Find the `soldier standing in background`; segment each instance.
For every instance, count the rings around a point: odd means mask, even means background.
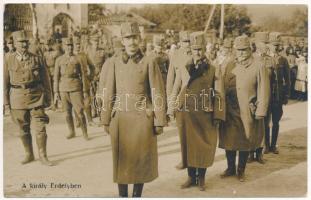
[[[273,62],[270,56],[267,55],[267,44],[269,41],[269,33],[267,32],[255,32],[254,35],[254,43],[256,47],[256,51],[252,55],[257,58],[262,60],[264,64],[264,67],[266,67],[268,71],[269,80],[270,80],[271,74],[271,70],[273,67]],[[262,141],[260,147],[256,149],[251,149],[249,157],[248,162],[258,161],[260,164],[264,164],[265,160],[263,159],[263,155],[264,139],[265,131],[261,138],[258,139]],[[256,159],[255,156],[255,152],[256,154]]]
[[[113,181],[117,183],[120,197],[128,197],[128,184],[134,184],[133,191],[133,197],[141,197],[144,183],[150,182],[158,177],[157,135],[163,133],[163,127],[167,125],[166,118],[166,102],[164,86],[160,70],[152,56],[144,56],[139,48],[141,39],[138,24],[129,22],[121,24],[121,30],[122,42],[125,46],[125,50],[122,54],[112,57],[105,62],[103,69],[107,71],[101,78],[108,78],[104,81],[103,92],[102,91],[104,105],[102,121],[104,125],[105,131],[111,135],[112,150],[113,158]],[[162,100],[160,103],[156,98]],[[118,97],[116,101],[113,97]]]
[[[92,81],[90,83],[91,88],[90,92],[92,103],[91,109],[92,111],[92,117],[100,116],[100,115],[96,109],[95,106],[95,99],[96,93],[98,89],[98,84],[101,70],[106,58],[104,50],[99,48],[99,36],[96,34],[94,34],[90,36],[90,45],[87,49],[86,53],[91,62],[94,67],[94,76],[92,77],[91,78]]]
[[[55,62],[57,58],[57,57],[61,56],[61,55],[60,51],[55,51],[52,47],[52,43],[51,39],[46,39],[45,42],[44,41],[46,51],[44,53],[44,57],[48,70],[49,73],[51,86],[53,86],[54,73],[55,67]],[[51,109],[54,110],[56,109],[56,105],[54,103],[54,93],[52,93],[52,104]]]
[[[283,114],[283,105],[287,105],[288,101],[290,89],[290,78],[289,65],[287,59],[279,54],[280,37],[280,33],[275,32],[271,32],[269,35],[270,48],[269,49],[269,55],[273,61],[273,67],[269,69],[271,70],[270,85],[271,90],[270,92],[271,98],[267,115],[265,119],[265,153],[273,152],[274,154],[278,154],[279,152],[276,146],[279,132],[279,122]],[[272,117],[272,127],[271,144],[270,141],[270,123]]]
[[[226,101],[226,121],[221,125],[219,137],[219,147],[225,149],[228,167],[221,175],[222,178],[238,175],[238,179],[242,182],[245,181],[245,170],[248,156],[250,150],[259,148],[263,140],[259,139],[263,137],[264,131],[264,118],[267,112],[269,101],[269,93],[270,89],[269,84],[269,78],[267,70],[264,66],[262,60],[252,56],[250,42],[247,36],[238,36],[234,42],[234,47],[236,51],[236,61],[228,64],[224,77],[224,82]],[[239,151],[239,155],[238,167],[236,171],[236,156],[238,150]]]
[[[55,99],[61,99],[63,107],[66,113],[66,119],[67,123],[70,132],[67,136],[67,140],[76,136],[74,125],[72,111],[72,107],[77,114],[78,120],[80,121],[81,127],[83,134],[84,139],[88,140],[87,127],[86,121],[83,110],[84,110],[83,98],[87,98],[87,91],[89,90],[83,64],[78,56],[73,54],[73,42],[71,38],[63,38],[63,43],[65,51],[65,54],[57,58],[56,60],[54,76],[54,87]]]
[[[92,80],[92,79],[94,72],[94,67],[92,64],[92,63],[88,57],[87,54],[84,53],[81,48],[81,41],[80,37],[74,37],[74,54],[78,56],[83,64],[82,65],[87,81],[85,84],[89,85],[87,86],[88,90],[86,91],[85,92],[84,101],[84,109],[87,117],[88,123],[90,126],[94,126],[95,124],[92,118],[91,107],[91,99],[90,92],[89,87],[90,89],[90,83]],[[80,125],[79,120],[77,120],[77,127],[80,127],[81,123]],[[77,118],[77,113],[75,113],[76,117],[76,119],[80,118],[78,116]]]
[[[164,35],[155,35],[153,39],[154,51],[154,53],[157,64],[160,68],[160,69],[165,87],[166,86],[167,74],[168,73],[169,61],[168,55],[164,52],[165,39]]]
[[[190,32],[186,31],[181,31],[179,34],[180,41],[181,45],[181,47],[175,51],[172,55],[170,59],[170,63],[167,76],[166,87],[166,92],[168,101],[170,101],[169,97],[170,98],[173,87],[175,81],[177,70],[178,72],[179,67],[185,66],[185,64],[190,58],[191,60],[190,40]],[[178,169],[184,169],[184,165],[180,162],[176,167]],[[180,135],[180,140],[182,139]]]
[[[35,133],[37,145],[39,150],[39,154],[40,160],[43,165],[52,166],[53,164],[48,160],[46,151],[47,141],[46,127],[45,125],[49,123],[49,118],[45,113],[44,109],[51,105],[51,86],[49,81],[49,77],[47,69],[41,57],[28,52],[29,39],[28,41],[25,31],[17,31],[12,33],[16,50],[16,51],[8,55],[8,56],[4,63],[4,104],[10,106],[13,121],[19,126],[20,135],[26,154],[25,159],[21,162],[24,164],[34,161],[34,156],[32,142],[32,137],[31,133]]]

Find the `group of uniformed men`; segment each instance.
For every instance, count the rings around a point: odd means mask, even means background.
[[[110,134],[113,154],[113,179],[118,185],[120,197],[128,197],[128,184],[134,184],[133,197],[141,197],[144,183],[154,180],[158,175],[157,135],[161,134],[168,121],[176,120],[180,138],[182,159],[177,168],[187,169],[188,178],[180,187],[185,188],[197,185],[204,192],[206,168],[213,165],[216,150],[217,138],[219,138],[219,147],[225,149],[228,167],[221,176],[223,178],[236,175],[240,181],[244,181],[247,160],[264,163],[263,152],[278,154],[277,141],[279,130],[279,122],[283,113],[283,105],[287,104],[291,85],[288,60],[280,53],[281,42],[279,33],[255,32],[254,37],[256,51],[252,52],[250,40],[246,35],[225,39],[216,55],[211,45],[207,44],[204,32],[196,32],[180,31],[179,36],[179,47],[168,54],[165,51],[165,35],[155,35],[153,39],[153,51],[148,53],[148,46],[141,47],[142,41],[137,23],[128,22],[121,24],[121,38],[114,41],[114,54],[109,57],[99,46],[99,37],[95,34],[90,36],[87,50],[81,48],[81,37],[62,38],[62,50],[53,47],[50,39],[46,40],[45,52],[38,54],[38,48],[33,47],[36,51],[29,51],[29,41],[24,30],[13,32],[7,43],[9,50],[4,57],[4,104],[9,106],[12,118],[19,127],[20,135],[26,155],[22,165],[34,160],[31,133],[35,133],[41,162],[46,165],[54,165],[48,160],[46,151],[47,137],[45,126],[50,121],[44,110],[48,108],[55,110],[57,100],[61,100],[69,130],[68,139],[76,136],[72,110],[83,133],[84,139],[88,140],[87,120],[89,125],[95,125],[93,118],[98,116],[105,132]],[[270,121],[272,117],[272,133],[270,141]],[[239,152],[237,168],[236,163],[237,150]]]

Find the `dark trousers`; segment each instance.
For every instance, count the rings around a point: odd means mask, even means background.
[[[191,177],[193,179],[197,179],[197,177],[205,177],[206,172],[206,168],[199,168],[189,167],[187,168],[188,176]]]
[[[279,121],[280,121],[283,114],[283,105],[280,103],[276,104],[271,104],[268,110],[267,115],[265,118],[265,145],[267,149],[275,148],[276,146],[277,141],[279,132]],[[272,127],[271,144],[270,141],[270,123],[272,117]]]
[[[138,184],[134,184],[132,197],[141,197],[144,184],[142,183]],[[128,184],[118,184],[119,196],[120,197],[128,197]]]
[[[229,170],[235,171],[236,169],[236,157],[237,151],[227,150],[226,149],[226,154],[228,169]],[[247,160],[249,155],[249,151],[239,151],[238,165],[238,169],[242,170],[244,171],[246,167]]]

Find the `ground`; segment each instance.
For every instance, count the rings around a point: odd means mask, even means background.
[[[175,166],[181,159],[179,142],[177,130],[175,126],[166,127],[164,134],[158,137],[159,169],[159,177],[154,181],[145,185],[143,193],[143,197],[304,197],[307,193],[307,102],[292,102],[284,108],[284,114],[280,124],[279,147],[280,155],[270,154],[264,155],[267,164],[252,163],[247,165],[246,174],[246,182],[241,183],[234,177],[223,179],[219,176],[226,167],[226,161],[223,149],[217,148],[214,165],[207,170],[206,181],[207,189],[203,192],[199,191],[197,187],[181,190],[179,185],[186,180],[187,175],[185,170],[176,170]],[[21,140],[17,137],[18,129],[9,116],[4,116],[4,174],[4,197],[117,197],[117,186],[112,180],[112,155],[109,135],[105,135],[102,128],[94,127],[89,127],[89,135],[92,140],[86,141],[82,137],[81,129],[77,130],[77,137],[70,140],[65,139],[67,128],[65,121],[64,113],[48,111],[47,113],[50,117],[50,123],[47,127],[48,137],[48,151],[49,159],[57,165],[52,167],[43,166],[37,161],[24,165],[19,164],[24,155]],[[60,184],[74,184],[77,188],[51,188],[51,183]],[[46,184],[48,188],[31,188],[31,184],[40,185]],[[34,142],[35,157],[39,158],[35,142]]]

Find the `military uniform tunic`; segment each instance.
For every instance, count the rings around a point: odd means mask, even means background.
[[[51,106],[51,85],[50,85],[48,72],[41,58],[31,53],[27,52],[23,55],[16,51],[8,56],[4,63],[4,104],[10,106],[13,120],[19,125],[21,135],[30,134],[30,121],[35,125],[33,127],[36,134],[46,135],[45,125],[49,120],[48,116],[44,113],[44,108]]]

